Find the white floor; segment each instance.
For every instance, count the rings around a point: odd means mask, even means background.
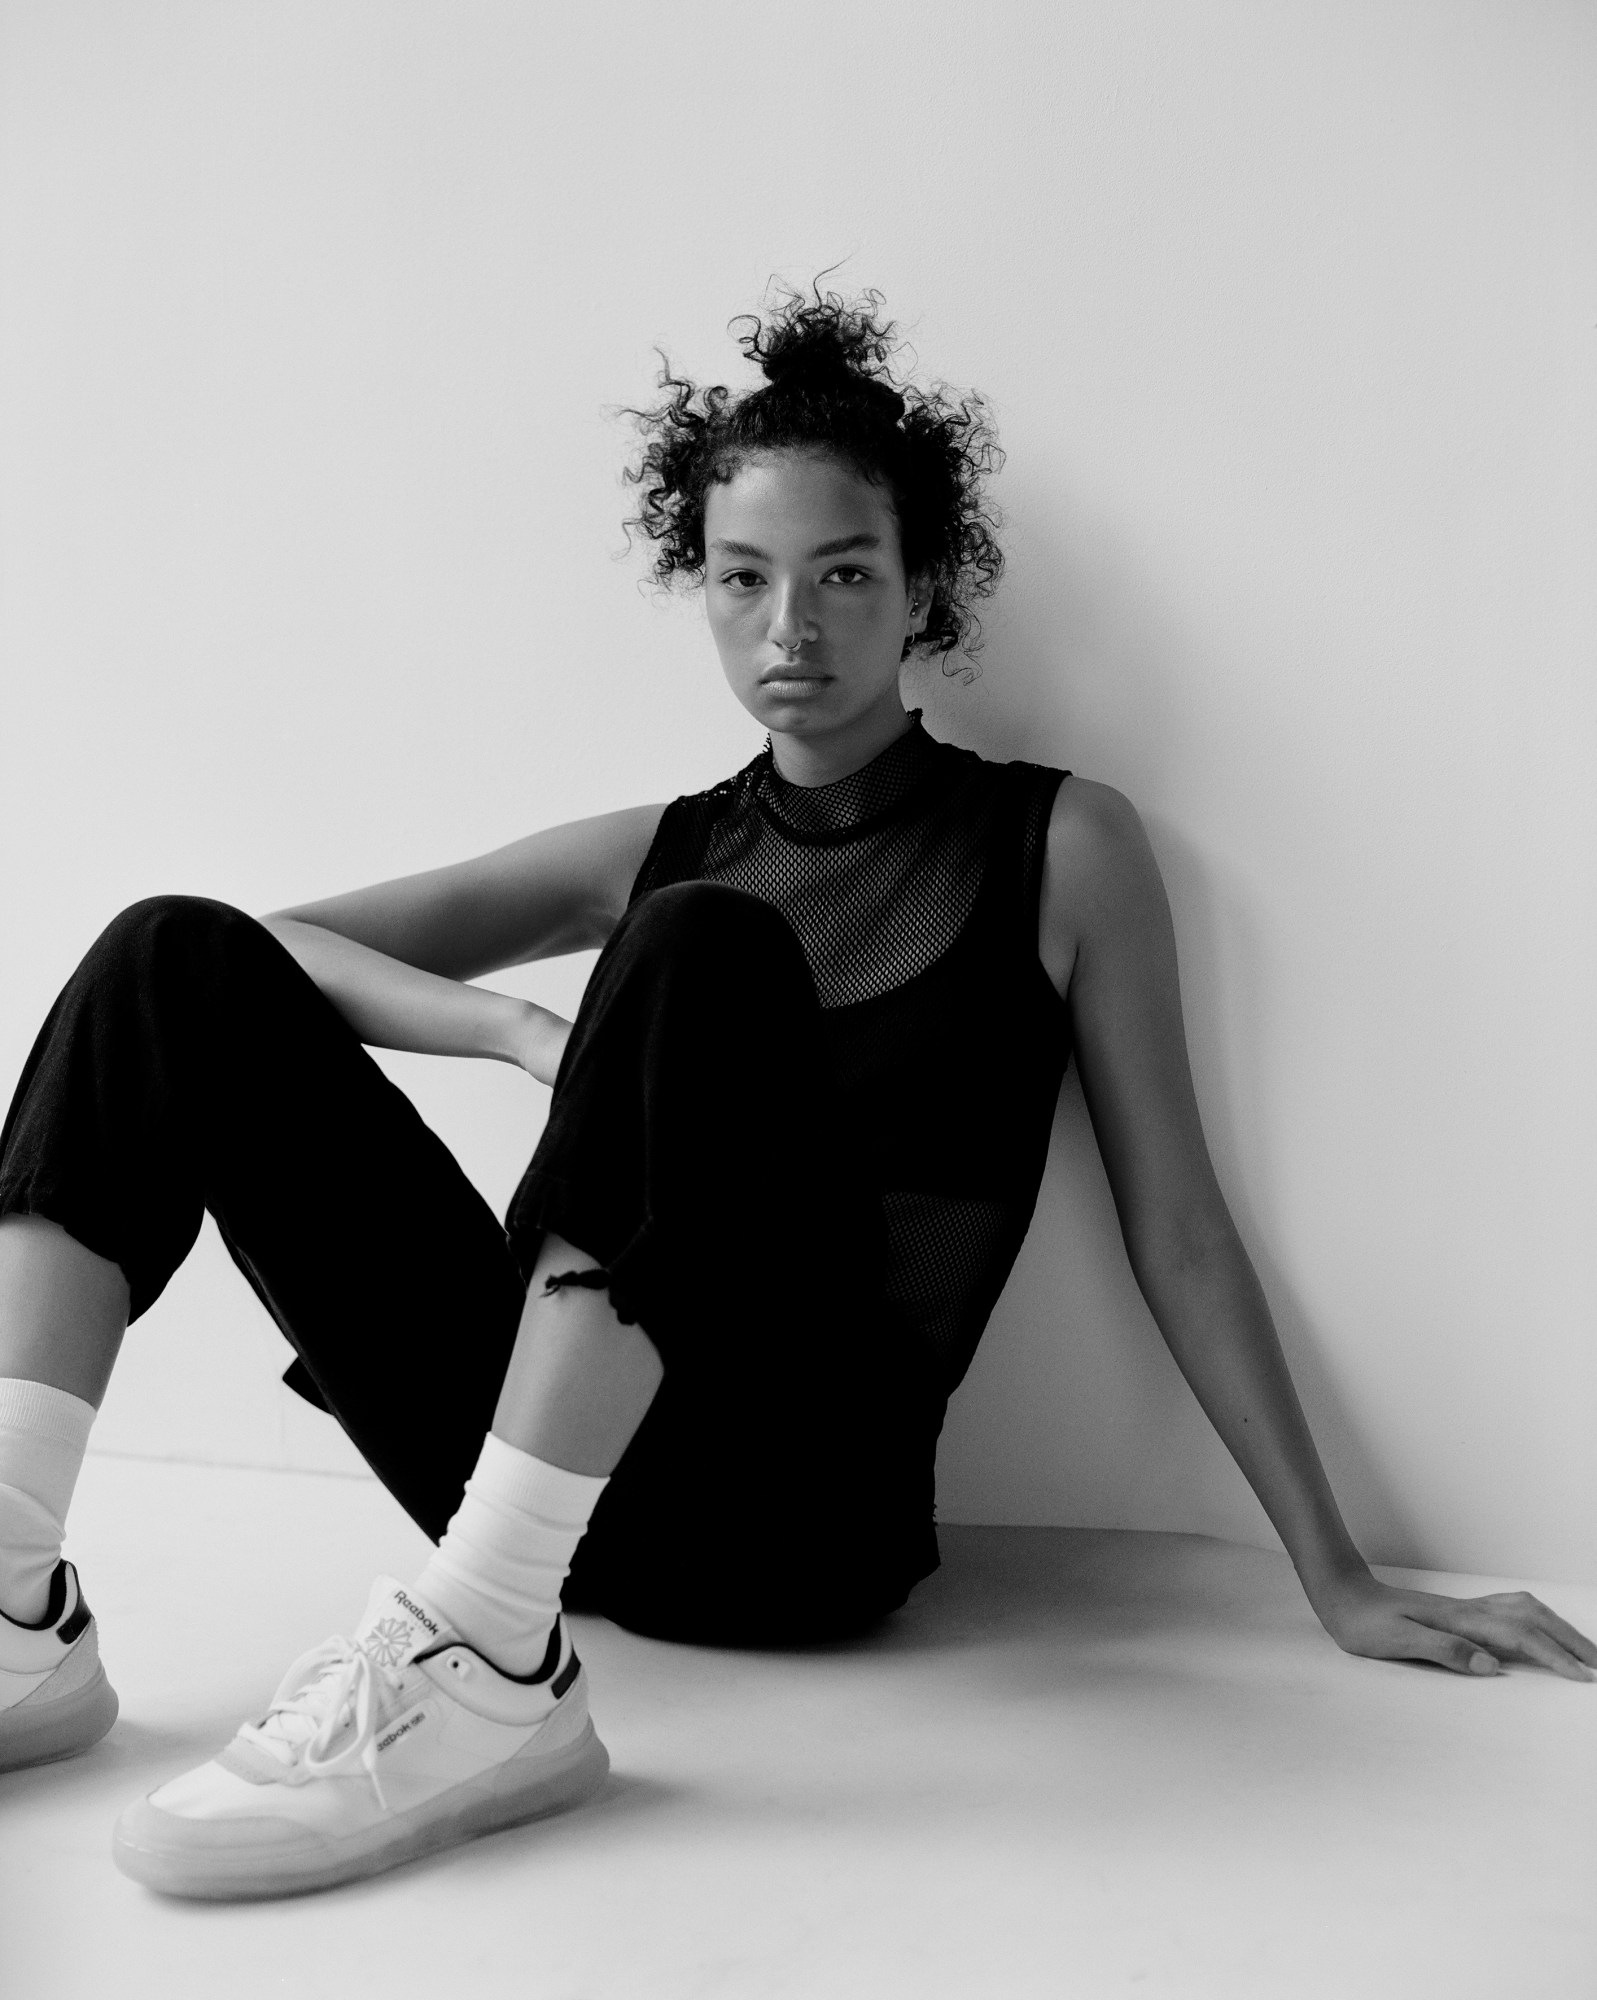
[[[109,1827],[122,1802],[209,1753],[264,1696],[293,1652],[353,1620],[372,1572],[416,1565],[423,1543],[374,1484],[317,1475],[228,1471],[97,1458],[85,1470],[72,1538],[124,1710],[112,1737],[85,1760],[7,1777],[0,1792],[0,1997],[153,1996],[538,1996],[538,2000],[921,2000],[1138,1995],[1234,2000],[1536,2000],[1597,1994],[1597,1689],[1520,1671],[1487,1683],[1346,1659],[1319,1635],[1283,1559],[1198,1538],[1037,1530],[945,1530],[945,1567],[874,1641],[800,1656],[715,1653],[642,1641],[595,1620],[577,1622],[615,1772],[591,1807],[357,1887],[285,1904],[227,1908],[168,1904],[121,1879],[108,1860]],[[1597,1630],[1597,1589],[1543,1588],[1567,1615]]]

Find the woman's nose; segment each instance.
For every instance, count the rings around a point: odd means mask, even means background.
[[[781,590],[775,593],[769,635],[771,642],[784,650],[792,650],[817,636],[815,621],[809,606],[798,590]]]

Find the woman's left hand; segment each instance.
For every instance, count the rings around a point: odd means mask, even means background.
[[[1314,1606],[1325,1628],[1344,1650],[1364,1657],[1429,1661],[1457,1672],[1491,1676],[1504,1661],[1541,1665],[1569,1680],[1591,1680],[1597,1665],[1597,1645],[1528,1592],[1514,1591],[1473,1598],[1456,1598],[1390,1586],[1368,1574],[1339,1583]]]

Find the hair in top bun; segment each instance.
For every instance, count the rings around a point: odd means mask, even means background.
[[[659,382],[666,398],[651,410],[632,411],[644,443],[626,477],[640,488],[639,511],[626,523],[658,545],[652,573],[663,584],[704,574],[704,504],[711,484],[728,480],[756,453],[786,449],[830,451],[891,493],[907,575],[929,577],[934,595],[927,627],[906,651],[973,656],[981,643],[974,603],[994,592],[1004,563],[983,485],[1002,459],[983,399],[975,394],[956,399],[942,384],[922,387],[895,379],[892,363],[900,345],[880,294],[868,291],[855,303],[817,290],[810,294],[783,291],[764,315],[747,315],[731,323],[743,352],[765,378],[761,385],[737,395],[722,385],[701,387],[674,375],[664,354]]]

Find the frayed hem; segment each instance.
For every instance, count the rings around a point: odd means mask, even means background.
[[[541,1296],[548,1297],[568,1288],[603,1290],[609,1287],[612,1276],[606,1267],[591,1267],[551,1275],[546,1278]]]
[[[569,1289],[607,1292],[612,1312],[622,1326],[640,1325],[642,1318],[638,1302],[624,1283],[618,1286],[613,1271],[607,1267],[589,1267],[583,1269],[551,1274],[545,1279],[540,1296],[544,1298],[555,1297]]]
[[[556,1175],[533,1166],[524,1177],[505,1219],[512,1254],[527,1286],[531,1287],[545,1238],[557,1235],[579,1255],[597,1256],[597,1244],[606,1240],[603,1227],[591,1227],[592,1217],[583,1212],[565,1181]],[[552,1297],[569,1288],[607,1291],[616,1319],[623,1325],[642,1325],[659,1346],[651,1321],[657,1317],[657,1247],[653,1222],[646,1218],[620,1251],[603,1264],[553,1273],[544,1279],[537,1296]]]

